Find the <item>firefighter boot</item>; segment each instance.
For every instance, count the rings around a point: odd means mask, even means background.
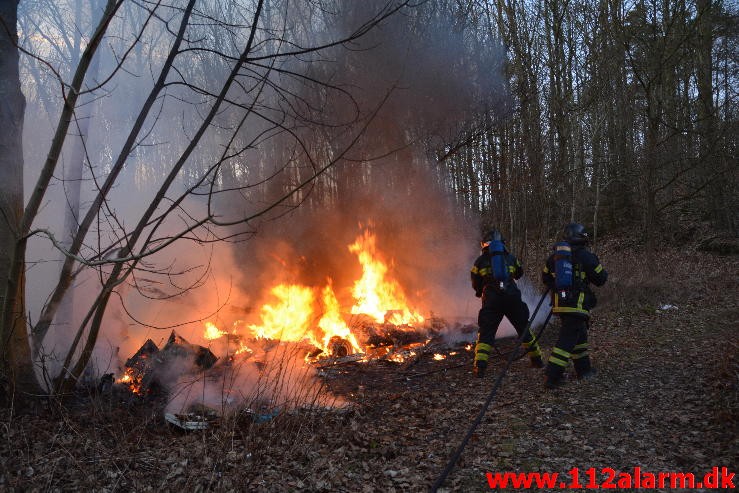
[[[488,364],[489,355],[493,347],[492,345],[479,341],[479,336],[477,344],[476,342],[474,361],[473,372],[476,377],[481,378],[483,377]]]
[[[581,373],[578,374],[578,379],[585,380],[589,380],[594,378],[597,374],[597,373],[596,369],[591,367],[588,371]]]
[[[554,365],[550,362],[547,366],[546,370],[546,374],[545,387],[549,389],[555,389],[564,385],[564,368],[558,365]]]
[[[526,341],[522,342],[522,348],[527,352],[530,359],[530,366],[533,368],[543,368],[544,364],[542,358],[541,351],[538,342],[531,335],[532,339],[530,341]]]
[[[583,380],[587,380],[592,378],[597,374],[596,369],[592,368],[591,363],[589,358],[586,354],[585,356],[573,360],[574,368],[576,372],[578,379]]]
[[[487,362],[485,361],[477,360],[474,365],[473,368],[473,374],[478,378],[483,378],[487,367]]]

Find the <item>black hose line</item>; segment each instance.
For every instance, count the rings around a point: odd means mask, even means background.
[[[510,352],[505,365],[499,374],[489,395],[478,415],[468,430],[467,433],[442,472],[430,488],[430,493],[435,493],[442,485],[456,464],[472,435],[481,422],[484,416],[499,388],[508,370],[521,348],[518,348]],[[545,298],[549,291],[548,287],[537,305],[531,318],[528,322],[526,328],[518,337],[517,342],[519,346],[528,332]]]
[[[553,313],[551,309],[550,310],[545,320],[536,335],[535,334],[531,342],[539,342],[540,338],[548,324],[551,318]],[[522,352],[516,359],[519,359],[525,355],[526,353]]]
[[[540,338],[548,324],[551,318],[552,314],[551,310],[537,333],[534,336],[531,342],[539,342]],[[500,351],[494,343],[493,347],[496,351],[497,355],[501,357],[501,358],[506,357],[510,354],[511,351],[517,351],[518,348],[514,348],[513,350],[504,352]],[[517,352],[514,361],[523,358],[527,353],[525,352]]]

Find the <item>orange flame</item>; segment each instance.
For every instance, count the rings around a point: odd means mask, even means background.
[[[205,329],[204,338],[208,340],[218,339],[223,336],[227,335],[227,333],[220,330],[214,323],[210,322],[205,322]]]
[[[356,338],[341,316],[339,303],[332,288],[332,281],[328,279],[322,293],[322,298],[324,306],[324,313],[317,326],[324,332],[322,349],[327,350],[331,338],[337,336],[347,341],[351,345],[355,352],[361,352],[361,348]]]
[[[221,330],[212,322],[206,322],[203,337],[207,340],[214,340],[226,336],[234,337],[238,341],[239,347],[234,355],[251,350],[239,339],[242,333],[248,337],[294,342],[306,341],[330,355],[337,339],[355,354],[363,351],[357,338],[342,316],[341,306],[334,292],[331,278],[327,278],[327,282],[319,294],[317,288],[294,284],[280,284],[272,288],[270,292],[274,300],[262,306],[259,313],[260,323],[244,326],[242,322],[235,323],[231,333]],[[397,326],[423,323],[424,317],[409,308],[402,289],[397,281],[388,278],[388,267],[377,252],[375,235],[366,229],[348,249],[356,255],[362,267],[362,277],[354,283],[352,291],[355,303],[350,310],[352,314],[366,314],[381,323],[386,322]]]
[[[279,301],[275,304],[264,304],[261,309],[262,325],[250,325],[249,328],[256,337],[277,340],[297,342],[307,339],[315,345],[321,347],[315,336],[309,329],[313,313],[314,295],[311,288],[298,285],[279,284],[270,291]]]
[[[379,258],[376,247],[376,237],[367,230],[349,247],[350,252],[355,253],[362,267],[363,273],[361,278],[355,282],[352,293],[356,301],[355,305],[350,309],[352,314],[365,314],[373,317],[378,323],[387,322],[397,325],[410,325],[423,323],[424,319],[421,315],[409,308],[402,289],[396,281],[386,279],[389,267]]]
[[[234,355],[237,355],[248,352],[249,353],[253,353],[253,350],[247,346],[241,341],[239,341],[239,347],[234,353]]]
[[[120,383],[128,386],[131,391],[136,394],[141,393],[141,388],[142,384],[141,380],[141,376],[136,374],[134,368],[127,368],[124,374],[121,378],[116,380],[116,383]]]

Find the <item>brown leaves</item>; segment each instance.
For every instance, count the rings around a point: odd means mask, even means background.
[[[359,364],[342,367],[325,382],[337,393],[346,396],[356,406],[345,411],[295,411],[263,424],[224,421],[219,428],[186,434],[166,427],[160,418],[152,422],[150,404],[102,410],[92,401],[58,415],[3,417],[0,423],[6,439],[0,441],[0,489],[20,489],[236,491],[426,491],[446,465],[488,395],[503,361],[494,358],[488,378],[476,379],[471,376],[471,353],[461,351],[439,363],[424,354],[408,372],[400,372],[397,364]],[[484,475],[488,471],[534,471],[565,472],[574,467],[611,467],[624,471],[639,464],[644,470],[700,472],[715,465],[735,463],[738,414],[739,360],[732,321],[736,319],[737,303],[730,279],[715,278],[711,287],[685,301],[662,300],[678,304],[680,309],[639,314],[614,302],[594,316],[590,338],[593,362],[600,372],[593,381],[579,382],[572,377],[564,387],[554,392],[544,390],[542,371],[529,368],[524,359],[514,363],[496,398],[444,486],[449,491],[483,491],[487,486]],[[543,335],[545,353],[555,343],[556,324]],[[676,279],[674,293],[688,292],[688,277]],[[718,265],[702,260],[706,272],[717,272]],[[703,297],[712,303],[694,303]]]

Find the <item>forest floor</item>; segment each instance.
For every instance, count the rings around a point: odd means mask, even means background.
[[[487,413],[440,491],[490,491],[485,473],[511,471],[559,473],[569,483],[571,470],[578,467],[583,490],[590,478],[585,470],[595,468],[598,483],[608,480],[607,467],[619,472],[691,472],[700,480],[714,467],[727,467],[735,473],[739,462],[739,341],[738,258],[691,251],[665,250],[649,260],[636,252],[605,247],[598,254],[611,275],[608,284],[598,292],[600,303],[593,316],[590,333],[591,355],[599,375],[588,382],[571,378],[565,386],[552,391],[544,388],[542,370],[530,368],[526,359],[514,361]],[[346,365],[328,374],[326,384],[351,402],[345,409],[286,414],[260,424],[234,419],[204,431],[183,432],[163,424],[162,411],[154,406],[120,407],[93,399],[86,405],[41,410],[33,414],[12,414],[4,410],[0,422],[0,490],[7,491],[393,491],[427,491],[440,475],[485,402],[505,361],[499,357],[482,380],[471,376],[471,352],[459,347],[442,362],[425,353],[411,368],[387,362]],[[556,321],[541,338],[545,355],[556,341]]]

